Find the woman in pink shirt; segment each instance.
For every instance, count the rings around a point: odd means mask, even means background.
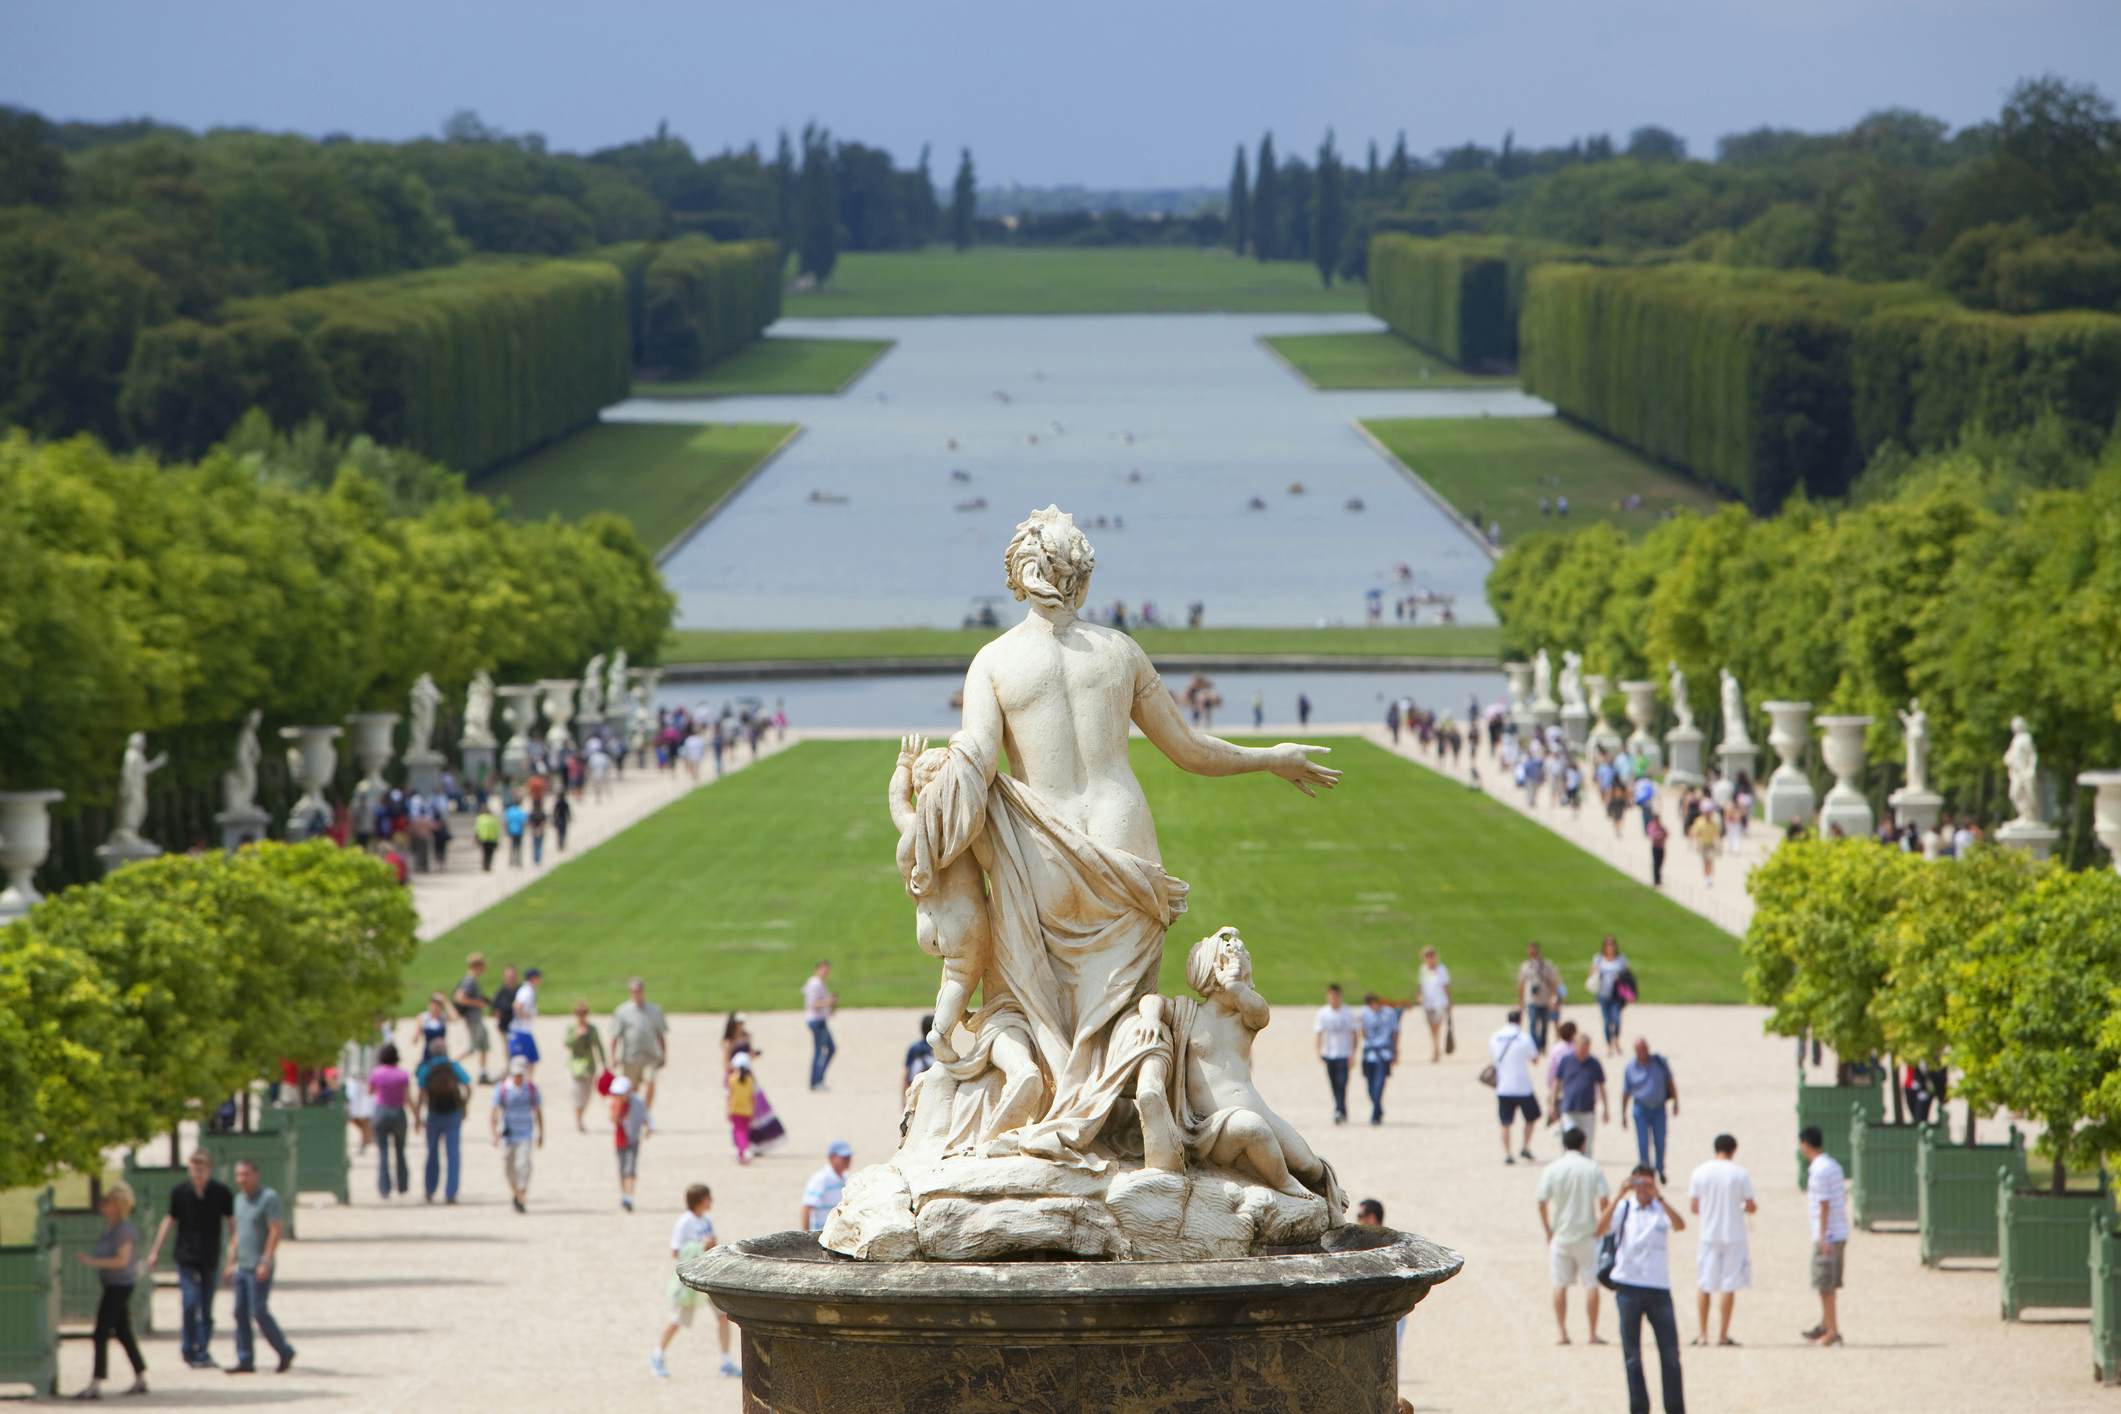
[[[394,1043],[386,1043],[379,1049],[377,1065],[368,1074],[368,1088],[375,1101],[373,1121],[379,1156],[378,1184],[381,1197],[392,1196],[392,1149],[395,1144],[395,1168],[397,1192],[409,1192],[409,1170],[406,1157],[407,1121],[406,1105],[412,1078],[399,1065],[399,1053]]]

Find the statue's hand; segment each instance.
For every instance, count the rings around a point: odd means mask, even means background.
[[[1311,759],[1312,755],[1330,754],[1331,749],[1323,746],[1282,743],[1268,749],[1268,769],[1274,774],[1290,782],[1308,796],[1315,796],[1314,786],[1331,789],[1343,775],[1341,771],[1321,765]]]
[[[920,734],[907,734],[901,738],[898,760],[901,765],[910,766],[927,748],[927,738]]]

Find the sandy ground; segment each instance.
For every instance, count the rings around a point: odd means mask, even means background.
[[[158,1403],[211,1407],[313,1399],[365,1410],[435,1410],[502,1399],[518,1408],[737,1409],[736,1381],[716,1375],[711,1312],[674,1344],[668,1382],[650,1376],[646,1357],[663,1317],[670,1231],[685,1183],[712,1183],[721,1234],[736,1238],[794,1225],[803,1182],[832,1138],[849,1138],[861,1163],[884,1156],[895,1137],[898,1061],[916,1026],[910,1011],[843,1014],[829,1093],[807,1093],[808,1035],[793,1012],[755,1016],[763,1080],[792,1132],[781,1152],[739,1169],[721,1117],[714,1017],[677,1018],[673,1068],[656,1107],[660,1130],[642,1156],[642,1212],[620,1211],[608,1122],[575,1133],[563,1076],[551,1076],[549,1141],[539,1155],[529,1215],[511,1212],[493,1149],[469,1145],[464,1200],[454,1208],[376,1197],[371,1157],[358,1165],[352,1206],[305,1196],[302,1240],[286,1248],[273,1304],[299,1353],[293,1372],[241,1380],[182,1368],[176,1357],[177,1291],[157,1291],[158,1333],[145,1344]],[[2092,1385],[2086,1324],[2081,1313],[2002,1323],[1992,1268],[1926,1272],[1911,1234],[1857,1234],[1849,1255],[1842,1350],[1812,1349],[1796,1337],[1813,1320],[1801,1199],[1793,1181],[1790,1043],[1762,1036],[1754,1009],[1644,1007],[1630,1014],[1672,1060],[1684,1100],[1669,1165],[1679,1185],[1719,1129],[1736,1133],[1763,1200],[1753,1228],[1754,1291],[1741,1296],[1734,1331],[1743,1349],[1685,1351],[1688,1390],[1695,1411],[1813,1410],[2110,1409],[2113,1401]],[[1340,1167],[1352,1194],[1381,1198],[1392,1222],[1458,1247],[1468,1267],[1418,1309],[1405,1338],[1400,1387],[1424,1411],[1624,1408],[1619,1348],[1583,1345],[1580,1307],[1571,1304],[1573,1346],[1557,1349],[1534,1198],[1539,1165],[1502,1166],[1490,1095],[1474,1078],[1496,1008],[1463,1010],[1459,1054],[1432,1068],[1421,1036],[1388,1091],[1386,1124],[1334,1127],[1304,1008],[1279,1008],[1256,1053],[1264,1092]],[[1684,1334],[1692,1336],[1693,1229],[1672,1245]],[[1614,1127],[1600,1129],[1599,1158],[1616,1180],[1634,1157]],[[73,1391],[89,1373],[89,1342],[65,1342],[63,1389]],[[230,1359],[232,1311],[225,1291],[217,1306],[216,1358]],[[540,1022],[541,1044],[554,1055],[561,1021]],[[1551,1129],[1534,1146],[1542,1161],[1558,1151]],[[1616,1334],[1608,1301],[1602,1333]]]

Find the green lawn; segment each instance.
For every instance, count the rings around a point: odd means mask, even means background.
[[[1354,656],[1500,657],[1500,631],[1493,626],[1436,625],[1432,626],[1357,628],[1224,628],[1136,630],[1135,637],[1150,654],[1207,653],[1240,655],[1323,654]],[[902,627],[898,629],[773,631],[672,629],[661,654],[666,663],[700,663],[786,659],[825,661],[868,658],[911,658],[965,664],[998,630]]]
[[[1460,1000],[1494,1002],[1507,996],[1527,938],[1546,942],[1574,989],[1601,934],[1617,933],[1658,1002],[1741,1002],[1738,941],[1500,805],[1361,740],[1332,741],[1343,786],[1315,800],[1266,775],[1221,780],[1182,775],[1144,742],[1135,743],[1134,762],[1156,816],[1167,866],[1191,884],[1191,910],[1168,935],[1162,989],[1182,992],[1184,948],[1221,924],[1239,925],[1252,946],[1264,994],[1285,1004],[1315,1000],[1328,980],[1402,997],[1413,993],[1419,946],[1434,944],[1452,969]],[[599,1010],[617,1002],[628,974],[644,974],[661,1003],[674,1010],[790,1008],[816,956],[830,956],[839,993],[848,1006],[919,1005],[933,998],[938,968],[913,942],[914,918],[892,862],[896,840],[882,799],[895,754],[891,742],[807,742],[676,803],[424,948],[408,977],[408,999],[455,982],[468,950],[546,970],[554,1012],[585,995]]]
[[[893,346],[893,340],[779,337],[767,336],[712,364],[699,378],[636,383],[633,391],[636,396],[678,398],[723,397],[762,395],[833,395],[845,389]]]
[[[1163,247],[1073,249],[978,247],[960,253],[944,246],[916,252],[842,253],[829,282],[819,291],[788,291],[783,310],[788,317],[1231,312],[1355,313],[1365,309],[1362,286],[1342,284],[1322,289],[1316,269],[1306,261],[1260,262],[1224,251]]]
[[[536,520],[555,514],[572,520],[596,511],[612,511],[630,520],[645,545],[658,550],[682,534],[800,429],[788,424],[656,424],[600,423],[538,450],[477,480],[474,489],[493,498],[507,497],[511,517]]]
[[[1567,528],[1596,521],[1612,522],[1630,533],[1644,533],[1670,508],[1710,509],[1721,503],[1715,492],[1560,418],[1376,419],[1362,425],[1451,504],[1484,527],[1490,519],[1500,523],[1504,547],[1530,531]],[[1571,507],[1567,518],[1540,515],[1540,498],[1554,501],[1566,495]],[[1632,494],[1642,498],[1639,509],[1622,509],[1622,499]]]
[[[1516,386],[1515,374],[1487,375],[1466,372],[1388,331],[1276,336],[1261,340],[1288,362],[1312,387],[1322,389],[1455,389]]]

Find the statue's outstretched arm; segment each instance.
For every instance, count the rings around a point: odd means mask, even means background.
[[[1196,729],[1186,721],[1143,657],[1141,666],[1148,679],[1135,692],[1132,720],[1161,752],[1184,770],[1200,775],[1223,776],[1267,770],[1295,785],[1307,795],[1315,794],[1314,787],[1331,788],[1343,773],[1315,762],[1312,755],[1329,754],[1330,747],[1284,743],[1265,748],[1240,746]],[[971,719],[968,694],[967,722]]]

